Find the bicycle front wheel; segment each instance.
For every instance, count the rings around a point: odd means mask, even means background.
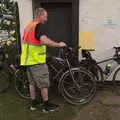
[[[9,88],[10,82],[10,77],[8,73],[3,70],[5,69],[1,69],[0,72],[0,92],[4,92],[5,91]]]
[[[120,95],[120,68],[118,68],[115,72],[113,77],[113,81],[114,87],[117,93]]]
[[[95,95],[96,91],[96,80],[94,80],[93,74],[92,74],[88,71],[85,69],[81,67],[79,68],[75,68],[71,69],[71,72],[70,74],[70,71],[65,72],[65,73],[62,77],[59,83],[59,89],[62,94],[62,95],[67,102],[75,105],[82,105],[87,103],[90,102]],[[74,81],[72,77],[71,77],[71,73],[72,73],[72,74],[74,78]]]
[[[16,90],[20,96],[26,99],[30,99],[29,88],[29,84],[27,76],[26,70],[22,69],[20,69],[16,71],[15,76],[15,86]]]

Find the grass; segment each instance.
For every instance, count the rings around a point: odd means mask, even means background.
[[[4,93],[0,93],[0,120],[69,120],[73,118],[71,117],[74,117],[80,109],[80,107],[75,107],[66,103],[64,100],[59,97],[54,95],[55,96],[50,99],[54,98],[53,99],[53,101],[56,101],[54,102],[59,103],[60,107],[59,111],[53,112],[48,113],[46,114],[42,112],[41,113],[42,107],[43,106],[39,105],[39,109],[36,111],[30,111],[29,109],[29,105],[30,105],[29,101],[21,98],[16,92],[14,88],[12,89],[8,89],[10,90]]]

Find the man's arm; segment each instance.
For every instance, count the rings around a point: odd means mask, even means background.
[[[45,35],[42,35],[40,38],[41,43],[45,45],[47,45],[53,47],[62,47],[67,45],[63,42],[55,42],[49,38]]]
[[[47,34],[47,29],[44,29],[47,27],[43,24],[40,24],[40,23],[36,26],[35,33],[35,38],[40,41],[41,41],[42,44],[47,45],[53,47],[62,47],[66,45],[64,42],[55,42],[48,37]]]

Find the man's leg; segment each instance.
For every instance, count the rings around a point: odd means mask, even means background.
[[[30,109],[32,110],[36,110],[36,91],[35,86],[30,84],[29,87],[30,94],[31,100],[31,105]]]
[[[55,111],[58,107],[58,105],[50,103],[48,100],[48,88],[41,88],[41,93],[44,103],[44,107],[43,112]]]
[[[30,96],[32,100],[35,100],[36,98],[36,90],[34,86],[30,84],[29,86]]]
[[[29,91],[31,99],[31,105],[30,110],[36,110],[36,89],[35,86],[36,88],[35,84],[34,79],[33,77],[34,77],[31,70],[31,67],[28,67],[27,70],[28,79],[29,83]]]
[[[41,95],[43,99],[44,103],[46,101],[48,101],[48,88],[41,88]]]
[[[41,90],[41,95],[44,103],[44,107],[43,111],[45,112],[54,111],[58,106],[47,101],[49,101],[48,98],[49,100],[48,95],[49,80],[49,76],[48,69],[47,65],[43,64],[41,65],[37,65],[33,67],[31,67],[32,74],[33,78],[34,81],[36,86]],[[36,97],[33,95],[35,95],[33,91],[32,91],[31,95],[33,99],[34,98]],[[34,85],[33,83],[32,85]]]

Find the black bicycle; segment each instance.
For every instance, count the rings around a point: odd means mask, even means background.
[[[115,51],[113,56],[109,58],[98,62],[94,59],[93,59],[91,54],[90,51],[91,50],[82,50],[82,55],[84,59],[79,63],[79,65],[84,67],[90,71],[92,72],[98,83],[101,83],[101,86],[104,82],[105,81],[112,81],[114,87],[117,93],[120,94],[120,47],[113,47],[113,48]],[[101,68],[100,66],[102,63],[103,67]]]
[[[49,67],[50,75],[52,83],[53,82],[57,82],[59,91],[67,102],[76,105],[80,105],[88,103],[92,100],[95,95],[96,91],[96,83],[93,76],[89,71],[82,67],[76,67],[78,64],[75,63],[75,56],[74,49],[73,49],[69,47],[63,47],[65,48],[61,48],[59,54],[61,56],[57,57],[49,57],[47,63]]]

